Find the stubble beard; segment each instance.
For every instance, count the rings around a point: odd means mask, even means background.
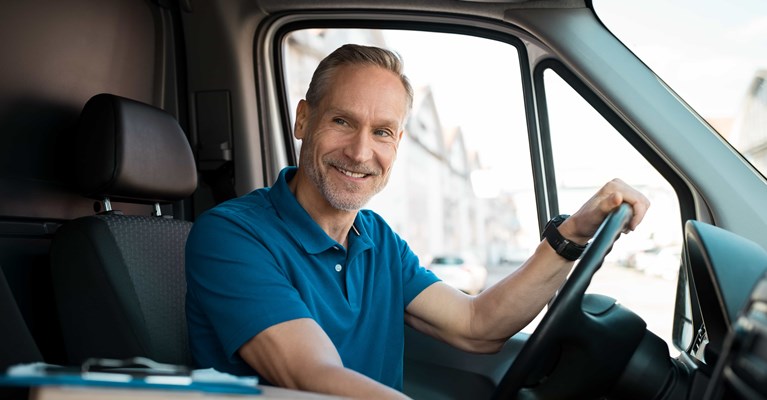
[[[301,152],[300,163],[303,167],[307,175],[316,186],[324,197],[333,208],[344,211],[358,211],[376,194],[380,192],[386,185],[390,176],[387,174],[373,187],[366,194],[365,189],[366,185],[355,184],[350,182],[346,184],[339,184],[330,180],[326,174],[321,174],[318,167],[312,162],[310,152]],[[370,171],[369,167],[363,164],[357,164],[346,161],[336,160],[328,156],[322,158],[321,163],[331,169],[335,166],[352,171],[367,171],[374,175],[381,175],[382,171]]]

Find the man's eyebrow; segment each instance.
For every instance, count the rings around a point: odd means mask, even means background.
[[[335,115],[336,114],[345,115],[349,115],[351,114],[349,111],[335,107],[331,107],[326,109],[326,114],[331,114]]]
[[[336,116],[336,115],[351,119],[356,121],[358,118],[351,111],[335,107],[332,107],[327,109],[326,113],[331,115]],[[386,127],[396,129],[400,129],[402,124],[398,121],[393,119],[382,119],[374,122],[373,126],[378,127]]]

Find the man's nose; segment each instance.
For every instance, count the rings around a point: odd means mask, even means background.
[[[363,162],[369,160],[372,156],[373,151],[372,148],[372,134],[364,130],[360,130],[351,135],[344,149],[344,154],[352,160],[359,162]]]

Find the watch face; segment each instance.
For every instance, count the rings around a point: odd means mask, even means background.
[[[552,218],[548,221],[544,227],[544,229],[541,236],[542,239],[547,236],[546,231],[553,227],[554,228],[558,228],[569,216],[570,215],[561,214]],[[558,230],[554,233],[558,234]]]

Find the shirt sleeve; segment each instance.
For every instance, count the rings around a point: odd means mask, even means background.
[[[262,239],[264,232],[259,232],[233,214],[219,213],[205,213],[196,221],[187,241],[186,258],[187,287],[197,302],[197,306],[216,334],[230,362],[234,361],[241,346],[257,334],[271,326],[287,321],[302,318],[311,318],[311,314],[281,267]]]
[[[402,261],[403,287],[403,299],[405,307],[426,288],[436,282],[441,280],[432,272],[420,265],[419,259],[410,248],[405,241],[398,237],[396,238],[399,242],[400,256]]]

